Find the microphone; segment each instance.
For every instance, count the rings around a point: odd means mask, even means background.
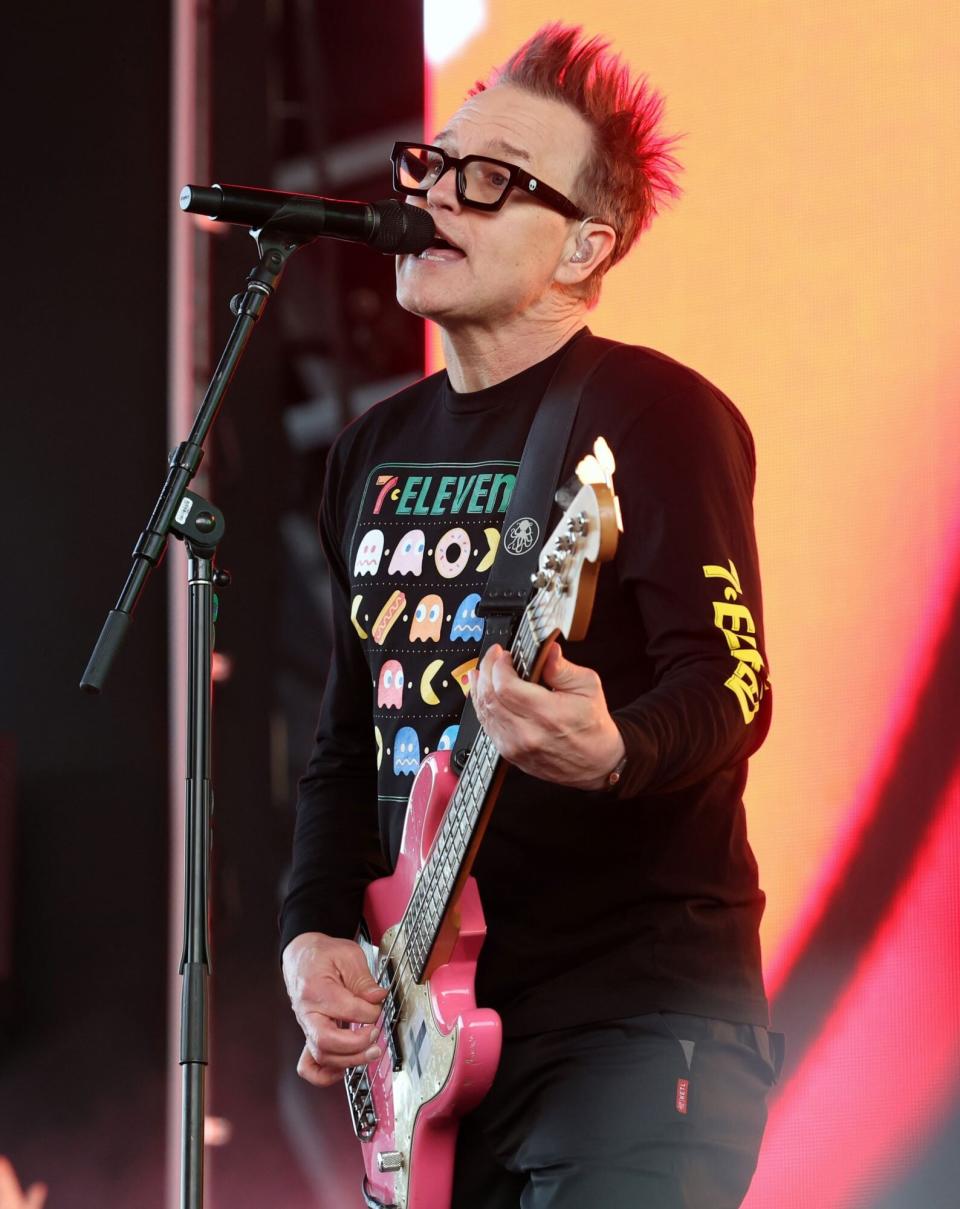
[[[247,187],[214,184],[210,188],[188,185],[180,192],[180,208],[186,212],[201,214],[220,221],[241,224],[253,230],[260,230],[268,226],[291,235],[313,237],[324,236],[367,244],[385,254],[404,253],[418,254],[430,246],[435,237],[435,225],[426,210],[389,199],[374,203],[347,201]]]

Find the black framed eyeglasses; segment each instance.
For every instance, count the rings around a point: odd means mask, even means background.
[[[502,207],[511,189],[515,188],[566,217],[583,220],[586,213],[560,193],[518,166],[485,156],[473,155],[457,158],[439,147],[425,144],[396,142],[391,155],[394,190],[403,195],[425,196],[449,168],[455,168],[456,193],[461,204],[487,211],[496,211]]]

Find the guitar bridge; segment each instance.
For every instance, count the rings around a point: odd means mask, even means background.
[[[376,962],[376,952],[365,935],[361,935],[360,942],[366,953],[377,982],[389,992],[382,1006],[381,1044],[385,1041],[394,1073],[403,1068],[398,1032],[399,1006],[392,988],[395,971],[393,961]],[[354,1133],[362,1141],[369,1141],[376,1132],[378,1122],[368,1065],[347,1068],[344,1074],[344,1080]]]
[[[346,1069],[344,1079],[353,1128],[358,1140],[369,1141],[373,1137],[377,1127],[378,1120],[373,1100],[372,1090],[366,1066],[359,1066]]]

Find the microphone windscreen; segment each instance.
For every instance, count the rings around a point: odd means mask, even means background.
[[[402,203],[394,199],[388,199],[374,204],[373,208],[379,216],[378,229],[369,244],[374,248],[388,254],[418,254],[430,246],[435,237],[435,224],[425,209]]]

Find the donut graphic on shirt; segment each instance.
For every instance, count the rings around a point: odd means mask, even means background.
[[[459,576],[466,566],[471,553],[471,541],[466,531],[461,528],[452,528],[445,533],[436,545],[434,558],[437,570],[442,577],[449,579]]]

